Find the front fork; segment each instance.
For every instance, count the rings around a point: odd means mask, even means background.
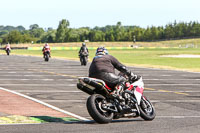
[[[131,99],[134,103],[136,110],[137,115],[140,115],[140,111],[138,103],[136,99],[132,97],[131,98]]]

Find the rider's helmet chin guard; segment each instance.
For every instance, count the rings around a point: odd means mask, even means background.
[[[108,50],[106,48],[102,47],[98,47],[96,51],[96,56],[101,55],[107,55],[108,54]]]

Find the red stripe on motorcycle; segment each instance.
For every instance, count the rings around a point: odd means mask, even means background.
[[[140,89],[140,87],[136,87],[136,91],[142,94],[143,94],[143,90],[145,90],[141,87]]]
[[[113,90],[110,88],[109,88],[105,83],[105,87],[109,90]]]
[[[128,90],[132,90],[133,89],[133,85],[130,85],[130,88],[129,86]]]

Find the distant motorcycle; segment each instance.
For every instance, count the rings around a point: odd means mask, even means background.
[[[88,53],[86,52],[82,52],[82,54],[81,52],[79,56],[81,64],[82,65],[86,66],[88,61]]]
[[[145,120],[150,121],[154,119],[156,115],[154,107],[148,98],[143,95],[144,85],[142,78],[143,77],[139,77],[137,80],[133,80],[130,76],[127,80],[126,85],[129,85],[129,87],[125,89],[122,93],[122,95],[125,100],[124,102],[120,102],[117,98],[113,98],[110,94],[111,89],[107,86],[103,80],[93,78],[85,77],[80,77],[77,84],[77,88],[90,95],[91,95],[87,100],[87,109],[90,115],[96,122],[101,124],[105,123],[109,123],[114,119],[124,118],[125,117],[130,118],[139,117],[139,116]]]
[[[49,51],[45,51],[44,54],[44,60],[48,62],[49,61],[50,53]]]
[[[5,50],[8,56],[9,56],[11,51],[10,50],[9,48],[5,48],[7,49]]]

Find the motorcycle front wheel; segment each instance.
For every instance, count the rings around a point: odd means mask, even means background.
[[[45,61],[47,61],[48,63],[49,59],[49,54],[45,54]]]
[[[87,63],[87,57],[83,57],[83,65],[85,65],[86,67]]]
[[[81,65],[85,65],[83,63],[83,57],[80,57],[80,59]]]
[[[149,101],[146,97],[142,97],[141,102],[139,108],[140,112],[140,116],[145,120],[150,121],[154,119],[156,115],[154,106],[153,105],[150,101],[150,99]]]
[[[9,56],[10,52],[9,50],[6,50],[7,55]]]
[[[113,117],[113,113],[111,111],[107,111],[103,109],[102,108],[103,101],[105,101],[105,97],[99,94],[94,94],[90,96],[87,101],[87,109],[90,115],[96,122],[101,124],[110,123],[112,121]]]

